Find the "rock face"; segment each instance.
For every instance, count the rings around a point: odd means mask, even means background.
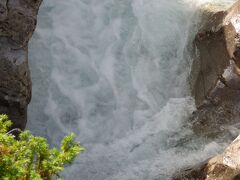
[[[194,131],[199,134],[204,134],[210,137],[215,137],[218,135],[227,135],[226,126],[235,125],[240,117],[240,36],[240,1],[237,1],[229,10],[225,11],[219,6],[216,7],[210,6],[203,10],[202,22],[198,32],[194,41],[194,44],[196,48],[195,56],[192,67],[191,79],[192,93],[195,98],[196,105],[198,110],[192,115],[192,123]]]
[[[195,55],[192,67],[191,79],[192,93],[195,98],[197,109],[193,114],[191,118],[191,125],[193,130],[197,136],[201,136],[211,141],[211,139],[231,140],[237,136],[238,131],[233,132],[232,128],[239,129],[240,125],[239,121],[240,117],[240,36],[240,0],[239,0],[228,10],[224,11],[221,7],[209,7],[203,10],[202,22],[198,32],[194,41],[195,49],[196,47]],[[195,166],[182,170],[174,175],[172,179],[177,180],[235,180],[240,179],[240,135],[225,151],[224,153]]]
[[[26,124],[27,116],[27,105],[29,104],[31,97],[31,84],[30,73],[28,65],[28,42],[31,37],[36,26],[38,9],[42,1],[43,0],[1,0],[0,3],[0,112],[8,115],[13,122],[13,128],[19,128],[24,129]]]
[[[230,61],[229,67],[227,67],[222,75],[222,79],[217,81],[214,88],[209,92],[207,99],[204,100],[201,106],[193,114],[191,118],[192,125],[193,131],[199,135],[203,135],[205,136],[214,138],[218,136],[222,139],[233,139],[237,134],[231,134],[229,127],[239,128],[240,110],[240,79],[239,74],[235,72],[236,70],[236,66],[234,62]]]
[[[240,136],[237,137],[230,145],[225,151],[222,155],[218,155],[210,159],[205,162],[198,165],[181,171],[181,173],[176,173],[172,178],[172,180],[236,180],[240,179],[240,150],[239,152],[240,146]]]
[[[196,52],[192,67],[191,79],[192,93],[195,98],[197,106],[201,106],[204,102],[204,100],[208,100],[211,99],[211,94],[212,90],[216,87],[217,81],[225,82],[222,76],[224,71],[229,65],[231,59],[236,65],[236,72],[239,71],[237,67],[240,67],[240,13],[240,1],[238,1],[227,11],[221,10],[221,7],[214,8],[210,6],[204,10],[200,29],[195,39],[194,44],[196,48]]]

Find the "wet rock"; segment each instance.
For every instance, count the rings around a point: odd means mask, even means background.
[[[211,91],[215,88],[217,83],[224,71],[229,65],[231,60],[233,60],[238,68],[240,67],[240,14],[240,1],[237,1],[230,9],[226,11],[222,10],[220,6],[215,7],[211,6],[204,8],[203,12],[201,25],[194,41],[195,51],[195,55],[194,60],[192,66],[191,81],[192,93],[195,98],[197,106],[201,106],[206,99],[210,96]]]
[[[239,121],[240,117],[240,58],[239,46],[240,42],[240,21],[239,17],[240,11],[240,1],[237,1],[229,10],[224,11],[219,8],[210,8],[204,9],[203,18],[200,29],[195,39],[194,43],[196,50],[194,61],[192,66],[191,81],[193,95],[196,101],[197,109],[192,115],[190,125],[197,137],[203,137],[208,141],[227,142],[239,135],[240,123]],[[224,153],[211,158],[204,162],[194,166],[181,170],[173,175],[173,180],[231,180],[240,179],[240,135],[224,152]]]
[[[219,137],[221,139],[231,139],[236,136],[237,129],[240,129],[240,121],[239,123],[240,115],[240,79],[239,75],[235,72],[236,66],[234,61],[230,61],[230,65],[224,72],[216,83],[214,88],[209,92],[209,94],[196,111],[192,114],[191,118],[191,122],[192,128],[197,135],[200,135],[215,139]]]
[[[0,3],[0,113],[7,114],[14,123],[13,128],[19,128],[24,129],[26,124],[27,116],[27,105],[29,104],[31,97],[31,84],[30,73],[28,65],[28,42],[30,39],[36,26],[38,9],[42,0],[1,0]]]
[[[240,136],[238,136],[226,149],[223,154],[218,155],[208,160],[193,167],[188,168],[181,170],[173,175],[172,180],[236,180],[240,178],[240,150],[239,152],[240,146]]]
[[[239,128],[240,108],[240,73],[239,69],[240,65],[238,55],[239,37],[240,20],[235,20],[238,18],[240,11],[240,1],[237,1],[229,10],[225,11],[221,10],[221,8],[214,8],[212,7],[204,9],[202,23],[199,31],[196,36],[194,43],[196,50],[195,58],[192,67],[191,79],[192,91],[197,107],[197,111],[191,116],[192,128],[197,135],[205,136],[208,138],[216,139],[219,137],[223,137],[220,139],[231,139],[236,136],[236,129]]]

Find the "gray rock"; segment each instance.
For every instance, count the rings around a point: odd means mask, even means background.
[[[0,3],[0,112],[8,115],[13,122],[13,128],[17,128],[24,129],[26,124],[27,118],[27,107],[31,99],[31,84],[30,73],[28,65],[28,42],[32,35],[36,27],[38,9],[42,1],[43,0],[1,0]]]

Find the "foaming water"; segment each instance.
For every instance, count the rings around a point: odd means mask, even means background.
[[[167,179],[176,168],[204,159],[220,150],[220,145],[214,142],[208,144],[202,139],[189,140],[186,146],[182,144],[193,135],[192,131],[185,126],[188,118],[195,108],[193,100],[190,96],[187,79],[190,72],[191,62],[189,42],[193,39],[198,18],[197,11],[202,4],[215,1],[207,0],[102,0],[52,0],[44,2],[40,11],[38,27],[30,46],[30,64],[32,73],[33,89],[33,96],[29,111],[29,117],[28,128],[38,135],[46,136],[52,145],[57,145],[63,136],[73,131],[87,150],[64,174],[64,179],[103,180],[144,180],[158,177],[162,180]],[[234,1],[221,0],[222,3],[229,4]]]

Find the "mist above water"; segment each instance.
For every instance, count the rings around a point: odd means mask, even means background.
[[[30,45],[30,62],[33,86],[33,97],[29,108],[28,127],[35,134],[47,137],[52,145],[57,145],[63,136],[72,132],[77,133],[77,139],[86,147],[87,151],[79,157],[74,165],[67,169],[63,179],[72,180],[78,179],[87,180],[148,180],[158,177],[162,180],[167,179],[176,168],[202,160],[220,150],[220,145],[214,142],[207,143],[203,140],[196,139],[183,147],[183,140],[193,135],[192,131],[184,126],[189,116],[195,109],[194,102],[190,95],[188,81],[192,60],[190,55],[191,47],[199,17],[197,12],[202,5],[209,2],[216,3],[221,1],[201,0],[79,0],[50,0],[44,2],[40,10],[38,26]],[[221,0],[222,3],[231,4],[232,0],[227,1]]]

